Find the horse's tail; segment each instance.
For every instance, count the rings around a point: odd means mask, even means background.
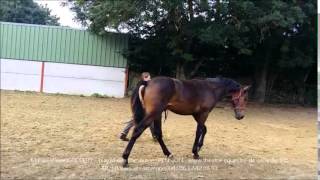
[[[139,124],[143,119],[145,115],[145,111],[142,105],[141,101],[139,97],[139,92],[136,92],[135,94],[134,92],[131,98],[132,109],[133,117],[135,124]],[[143,100],[145,89],[145,87],[143,87],[141,91],[142,96],[142,100]]]

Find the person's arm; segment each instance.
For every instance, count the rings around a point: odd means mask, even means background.
[[[144,104],[142,96],[142,90],[144,87],[144,85],[141,85],[139,88],[139,98],[142,105],[144,108]]]

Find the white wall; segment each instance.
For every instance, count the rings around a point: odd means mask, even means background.
[[[90,95],[94,93],[117,97],[124,97],[125,83],[124,84],[125,77],[125,68],[102,67],[98,66],[76,65],[71,64],[51,63],[45,63],[44,78],[44,92],[54,93],[77,94]]]
[[[44,75],[43,92],[52,93],[92,95],[94,93],[98,93],[102,95],[117,97],[123,97],[125,89],[125,68],[102,67],[98,66],[78,65],[72,64],[52,63],[46,62],[44,65]],[[18,60],[11,60],[1,59],[1,89],[16,90],[23,90],[40,91],[41,77],[41,62]]]
[[[41,62],[29,61],[23,61],[13,60],[1,59],[1,89],[14,90],[20,90],[24,91],[28,90],[33,91],[39,91],[40,87],[41,69]]]

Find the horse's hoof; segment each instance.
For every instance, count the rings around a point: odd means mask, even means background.
[[[124,160],[122,166],[124,167],[122,168],[126,168],[129,167],[128,162],[128,160]]]
[[[194,154],[193,157],[195,159],[200,159],[200,156],[198,154]]]
[[[174,158],[173,154],[171,154],[167,156],[168,159],[173,160]]]

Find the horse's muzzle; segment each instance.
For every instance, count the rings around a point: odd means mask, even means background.
[[[236,116],[236,119],[239,120],[243,119],[244,117],[244,115],[239,115],[241,116]]]
[[[238,110],[240,109],[235,109],[235,118],[238,120],[240,120],[244,118],[244,114],[243,111]]]

